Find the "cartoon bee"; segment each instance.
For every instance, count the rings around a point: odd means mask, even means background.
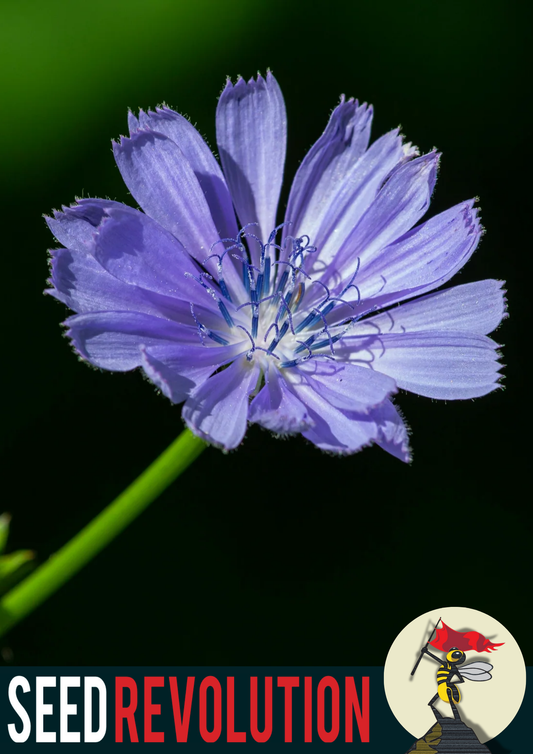
[[[429,651],[426,644],[421,650],[421,654],[425,654],[440,664],[437,673],[437,692],[427,704],[432,707],[439,698],[445,702],[451,704],[453,711],[461,699],[461,694],[456,684],[463,683],[465,679],[475,681],[486,681],[492,678],[490,672],[494,667],[489,663],[476,661],[464,666],[459,672],[458,666],[463,664],[466,659],[466,653],[453,646],[447,653],[444,661]],[[455,683],[451,682],[455,675],[457,679]]]

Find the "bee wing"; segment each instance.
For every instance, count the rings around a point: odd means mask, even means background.
[[[490,663],[482,662],[473,662],[461,668],[459,672],[462,676],[468,680],[477,681],[484,681],[492,679],[490,672],[494,668]]]

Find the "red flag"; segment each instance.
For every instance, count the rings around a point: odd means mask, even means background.
[[[503,645],[503,643],[493,643],[477,631],[458,632],[452,629],[441,621],[443,627],[436,630],[436,637],[430,644],[437,649],[447,652],[454,647],[464,652],[473,650],[477,652],[490,652],[498,647]]]

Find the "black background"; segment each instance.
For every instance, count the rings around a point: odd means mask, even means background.
[[[47,275],[46,249],[55,246],[41,216],[79,196],[104,196],[132,203],[113,161],[109,140],[126,131],[126,108],[154,106],[163,101],[189,115],[213,146],[215,104],[227,74],[250,76],[271,67],[283,90],[290,124],[283,207],[297,164],[322,130],[341,92],[375,105],[374,138],[400,124],[407,137],[425,151],[437,146],[444,154],[430,215],[478,194],[487,235],[456,283],[488,278],[506,279],[510,315],[494,336],[504,348],[506,388],[476,401],[444,403],[403,393],[397,400],[412,430],[414,462],[408,467],[375,447],[349,458],[328,457],[300,438],[280,442],[254,426],[237,452],[227,455],[210,448],[149,510],[78,576],[1,641],[16,664],[49,665],[323,665],[381,665],[394,636],[414,617],[437,606],[466,605],[491,614],[511,630],[531,665],[529,611],[531,574],[529,501],[528,358],[530,346],[530,124],[528,27],[517,2],[278,2],[171,3],[159,0],[153,4],[96,2],[83,10],[65,2],[3,4],[10,44],[3,48],[2,207],[3,211],[2,362],[2,507],[14,514],[9,549],[34,548],[43,561],[105,506],[172,441],[182,428],[180,412],[136,373],[110,375],[78,363],[59,327],[68,311],[42,293]]]

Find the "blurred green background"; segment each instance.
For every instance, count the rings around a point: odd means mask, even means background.
[[[131,203],[112,157],[109,140],[126,132],[126,110],[165,103],[187,114],[214,146],[214,109],[227,75],[248,77],[271,67],[283,90],[290,122],[284,201],[298,163],[320,133],[341,92],[375,104],[374,137],[400,124],[408,138],[425,151],[437,146],[444,154],[431,214],[478,194],[487,235],[458,282],[490,277],[507,280],[511,316],[494,337],[505,345],[506,389],[476,401],[443,404],[403,393],[398,401],[413,431],[414,465],[407,467],[375,448],[344,460],[323,455],[300,439],[280,442],[254,427],[238,451],[225,456],[212,448],[125,533],[53,598],[2,640],[4,660],[22,664],[192,665],[197,664],[381,665],[395,635],[414,617],[437,606],[465,605],[490,613],[510,629],[533,664],[529,642],[531,518],[526,511],[529,459],[527,390],[530,310],[529,167],[528,27],[517,2],[497,0],[450,2],[323,2],[227,0],[94,0],[90,4],[29,0],[0,2],[1,206],[3,211],[2,370],[2,508],[14,515],[8,550],[31,548],[44,560],[119,493],[181,431],[180,413],[137,374],[101,373],[77,362],[60,330],[66,308],[41,294],[47,277],[46,249],[55,245],[41,216],[79,196],[104,196]]]

